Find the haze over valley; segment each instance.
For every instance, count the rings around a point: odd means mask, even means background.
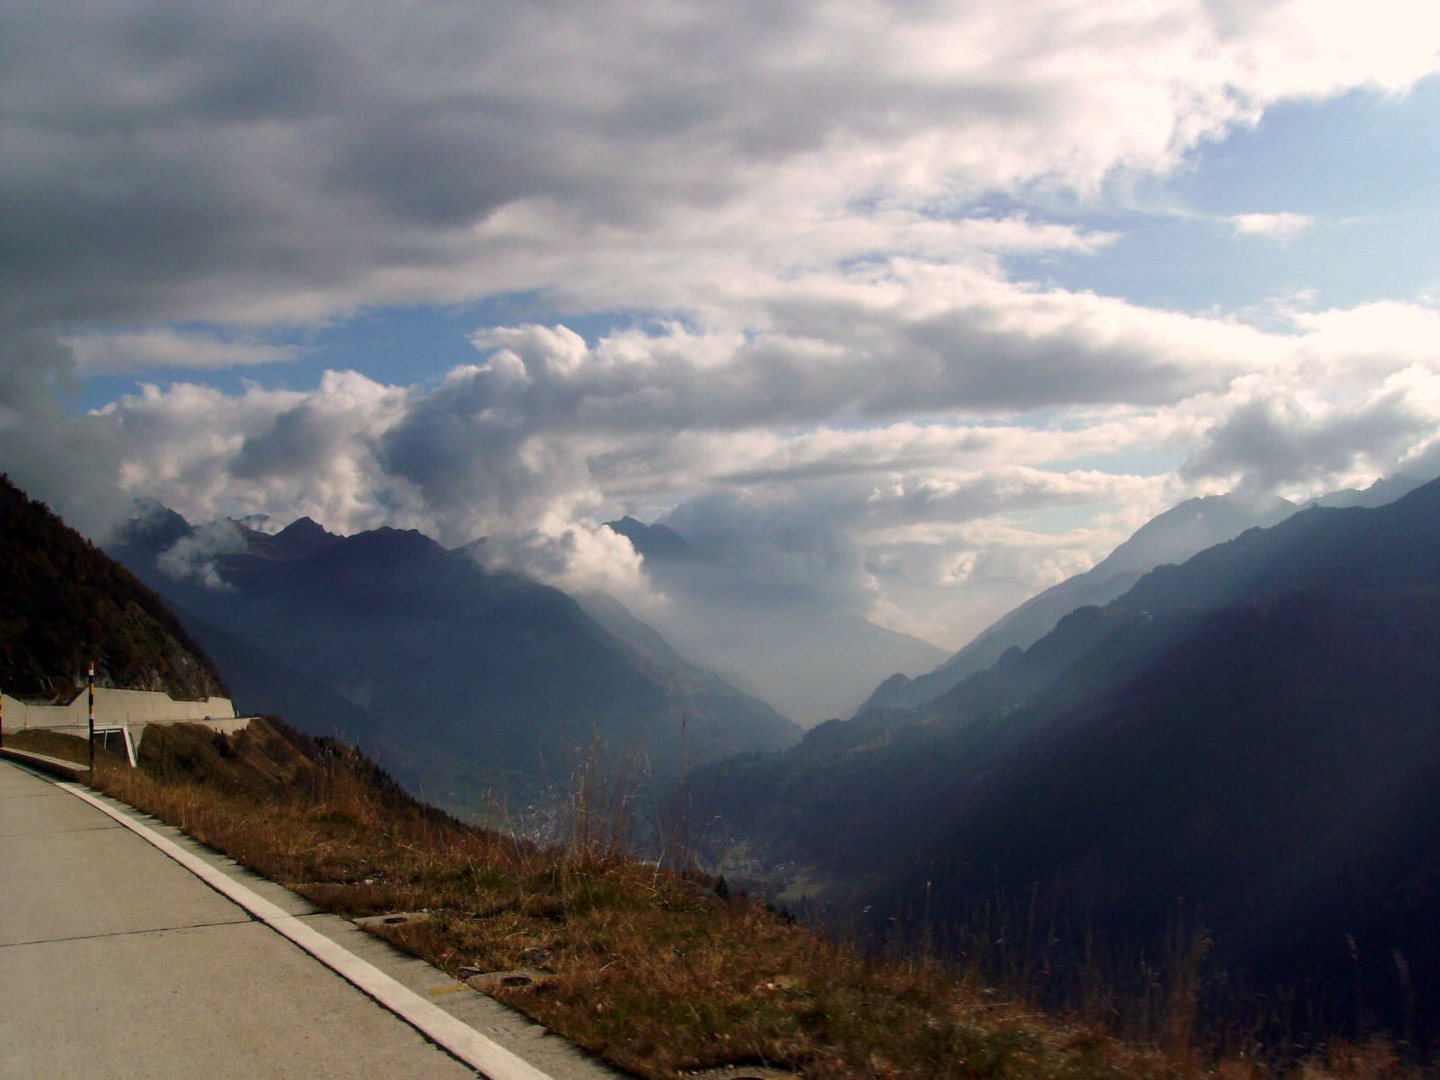
[[[1205,1001],[1283,1001],[1319,1031],[1388,1031],[1417,1052],[1440,1035],[1440,774],[1440,7],[1406,0],[1204,0],[711,4],[674,0],[503,5],[96,0],[16,6],[0,39],[0,463],[8,509],[4,691],[52,701],[73,693],[90,658],[110,682],[198,695],[223,684],[242,707],[359,744],[412,794],[468,820],[555,821],[578,767],[601,756],[634,779],[645,857],[680,847],[708,873],[879,941],[965,952],[1022,895],[1047,914],[1046,993],[1057,999],[1093,968],[1087,941],[1150,962],[1178,912],[1228,980]],[[49,629],[45,604],[84,632]]]

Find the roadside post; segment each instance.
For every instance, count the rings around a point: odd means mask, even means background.
[[[89,753],[89,765],[91,777],[94,777],[94,746],[95,724],[95,698],[94,693],[95,687],[94,683],[95,671],[94,663],[92,660],[89,665],[88,680],[88,717],[89,735],[88,739]]]

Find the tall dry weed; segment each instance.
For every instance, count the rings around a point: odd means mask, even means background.
[[[615,753],[596,735],[575,755],[570,774],[570,785],[564,802],[562,845],[570,860],[613,860],[632,854],[636,849],[638,838],[638,816],[644,779],[648,771],[643,754],[637,750]]]
[[[1387,1043],[1333,1047],[1319,1060],[1299,1063],[1235,1055],[1219,1059],[1194,1032],[1208,938],[1177,917],[1162,964],[1150,972],[1147,1028],[1124,1040],[1119,991],[1104,989],[1104,951],[1092,941],[1094,1013],[1047,1014],[1038,1007],[1054,978],[1062,927],[1033,891],[1019,904],[999,904],[970,941],[988,941],[990,970],[941,964],[934,954],[881,955],[855,948],[790,922],[743,895],[720,896],[711,880],[669,873],[624,857],[634,839],[642,774],[634,758],[608,760],[598,741],[576,760],[565,843],[550,851],[463,825],[376,781],[373,767],[349,751],[323,752],[300,740],[310,764],[256,765],[265,776],[292,776],[279,788],[247,783],[222,784],[179,769],[162,781],[142,770],[101,768],[96,784],[174,823],[330,909],[349,915],[425,909],[427,917],[378,932],[447,970],[537,968],[549,976],[544,982],[495,992],[537,1020],[642,1077],[670,1080],[702,1068],[768,1065],[812,1078],[1150,1078],[1249,1080],[1273,1076],[1334,1080],[1398,1080],[1418,1076]]]

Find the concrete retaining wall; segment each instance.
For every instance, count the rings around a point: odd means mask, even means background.
[[[122,727],[128,732],[133,746],[138,750],[147,726],[153,724],[200,723],[212,730],[228,735],[243,729],[249,724],[251,717],[237,717],[231,699],[214,697],[201,701],[176,700],[163,693],[97,687],[95,693],[95,721],[97,729]],[[36,705],[22,702],[3,694],[3,726],[6,733],[29,728],[50,730],[86,739],[89,733],[88,694],[83,690],[67,705]]]
[[[214,697],[201,701],[178,701],[165,693],[105,688],[95,688],[95,718],[98,725],[143,725],[147,723],[167,723],[233,719],[237,715],[231,699]],[[88,693],[82,689],[68,705],[31,705],[3,694],[3,723],[7,731],[28,728],[83,728],[88,726]]]
[[[0,758],[13,761],[70,781],[78,781],[87,778],[90,771],[88,766],[66,761],[48,756],[7,747],[0,746]]]

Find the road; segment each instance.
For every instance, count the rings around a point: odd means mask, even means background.
[[[0,762],[0,1078],[126,1077],[387,1077],[475,1077],[477,1052],[502,1066],[481,1075],[578,1080],[615,1076],[561,1041],[434,968],[399,953],[341,918],[317,912],[306,901],[119,804],[98,800],[177,847],[177,852],[219,883],[214,887],[115,818],[60,785],[8,762]],[[351,976],[349,982],[276,929],[312,943]],[[448,1051],[373,997],[391,1001],[424,1029],[453,1037]],[[217,890],[230,884],[259,901],[251,906],[266,922]]]

